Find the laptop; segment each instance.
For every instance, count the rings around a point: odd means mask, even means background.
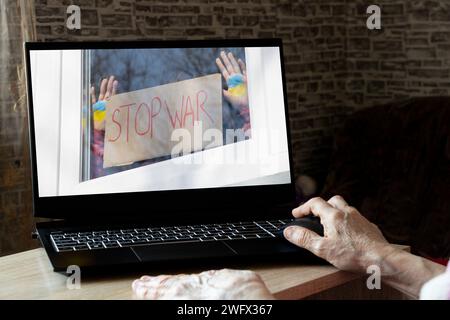
[[[34,213],[35,217],[51,219],[36,224],[36,231],[55,271],[64,272],[72,264],[84,269],[124,268],[150,264],[213,262],[219,267],[224,260],[262,257],[270,260],[283,255],[300,254],[304,251],[284,240],[280,231],[283,225],[292,221],[291,210],[295,204],[295,198],[282,44],[280,39],[250,40],[236,40],[115,42],[25,43]]]

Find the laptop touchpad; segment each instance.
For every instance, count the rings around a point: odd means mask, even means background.
[[[137,246],[131,248],[134,251],[141,261],[147,262],[152,261],[173,260],[197,258],[222,257],[232,256],[236,254],[231,249],[221,242],[201,242],[197,243],[179,243],[159,245]]]

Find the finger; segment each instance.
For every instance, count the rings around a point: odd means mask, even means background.
[[[156,299],[158,295],[162,288],[159,286],[161,282],[159,278],[166,277],[170,276],[162,276],[154,277],[144,276],[132,282],[132,289],[137,298],[144,299]]]
[[[331,216],[341,211],[332,206],[327,202],[321,198],[317,197],[310,200],[300,206],[292,211],[292,214],[297,218],[306,216],[312,214],[318,217],[320,217],[322,222]]]
[[[141,286],[137,285],[133,290],[137,298],[141,299],[146,298],[147,298],[148,288],[144,286]]]
[[[225,80],[228,80],[229,76],[229,74],[226,69],[222,62],[218,57],[216,60],[216,63],[223,76]]]
[[[287,240],[295,245],[305,249],[322,258],[322,245],[325,240],[316,233],[308,229],[298,226],[292,226],[284,229],[284,235]]]
[[[234,72],[238,73],[242,73],[238,63],[235,58],[231,52],[229,52],[228,55],[228,57],[231,63],[234,70]]]
[[[246,67],[244,62],[240,59],[239,58],[238,62],[243,75],[246,76],[247,72],[246,71]]]
[[[150,277],[150,279],[143,283],[147,287],[157,287],[165,284],[166,281],[174,277],[175,276],[167,275],[161,275],[154,277]]]
[[[136,297],[140,299],[152,299],[154,300],[158,298],[159,291],[158,291],[156,287],[152,287],[146,286],[144,281],[138,279],[134,281],[132,285],[133,291]]]
[[[143,281],[139,279],[137,279],[132,282],[132,287],[133,291],[136,291],[137,288],[141,286],[143,286]]]
[[[99,95],[98,100],[104,100],[104,99],[106,92],[106,90],[108,81],[106,78],[102,80],[100,86],[100,91]]]
[[[115,76],[110,76],[109,81],[108,79],[107,87],[105,95],[105,99],[109,99],[111,97],[113,89],[114,77]]]
[[[113,83],[113,86],[111,96],[117,95],[116,94],[117,92],[118,82],[116,79]]]
[[[220,270],[210,270],[204,271],[199,274],[199,276],[205,276],[203,275],[209,276],[209,277],[214,275],[219,272],[221,272],[225,270],[228,270],[226,269],[222,269]]]
[[[344,198],[338,195],[334,196],[328,200],[328,203],[337,209],[344,211],[345,211],[348,206],[348,204],[344,199]]]
[[[152,300],[159,300],[161,295],[163,294],[163,289],[159,289],[154,287],[145,287],[145,291],[144,289],[141,289],[135,292],[137,297],[141,299]]]
[[[221,57],[229,74],[234,73],[235,73],[234,69],[232,65],[224,51],[221,52]]]
[[[95,88],[94,86],[91,86],[91,88],[90,92],[92,105],[96,103]]]
[[[168,275],[150,276],[145,275],[135,280],[132,284],[132,288],[134,289],[139,286],[143,286],[158,285],[162,282],[161,281],[172,276]]]

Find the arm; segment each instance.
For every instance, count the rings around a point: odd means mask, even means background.
[[[425,283],[441,274],[445,271],[445,267],[426,259],[409,253],[402,250],[396,249],[389,253],[387,253],[381,263],[381,269],[384,282],[395,288],[416,298],[418,298],[421,289]]]
[[[366,273],[368,266],[377,265],[380,269],[383,280],[394,287],[415,297],[419,296],[420,290],[424,283],[446,270],[442,266],[394,247],[387,242],[378,228],[364,217],[354,208],[348,205],[343,198],[336,196],[327,201],[320,198],[315,198],[293,210],[293,215],[298,218],[311,214],[318,216],[324,227],[324,237],[302,227],[290,227],[285,230],[285,237],[294,244],[307,249],[342,270],[362,273]]]

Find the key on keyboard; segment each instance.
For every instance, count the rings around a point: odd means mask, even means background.
[[[50,238],[57,252],[61,252],[87,250],[98,250],[111,248],[126,247],[166,243],[215,241],[228,240],[251,239],[259,239],[275,237],[280,227],[292,221],[292,219],[286,219],[284,220],[270,220],[216,224],[210,224],[179,226],[155,227],[130,229],[108,230],[85,231],[81,232],[65,232],[59,231],[50,233]]]

